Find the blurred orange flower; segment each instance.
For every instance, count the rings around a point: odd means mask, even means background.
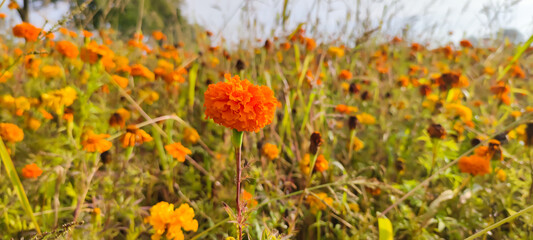
[[[78,47],[74,44],[71,42],[64,40],[62,41],[57,42],[56,49],[56,50],[64,56],[68,58],[69,58],[73,59],[77,57],[79,53]]]
[[[179,143],[174,143],[166,145],[165,148],[166,151],[180,162],[184,162],[185,160],[186,155],[188,155],[192,154],[192,151],[189,149],[185,147],[180,143],[178,142]]]
[[[9,123],[0,123],[0,137],[5,141],[12,142],[10,143],[18,142],[22,141],[24,138],[24,132],[17,125]]]
[[[25,166],[22,170],[22,176],[25,178],[33,178],[35,179],[41,175],[43,171],[34,163],[26,165]]]

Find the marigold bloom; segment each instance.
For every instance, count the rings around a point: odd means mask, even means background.
[[[247,207],[251,208],[255,207],[258,203],[257,200],[254,199],[252,194],[243,189],[242,195],[242,199],[247,203]]]
[[[188,127],[184,129],[184,135],[183,139],[187,142],[192,144],[196,144],[200,138],[200,137],[197,131],[193,128]]]
[[[353,150],[357,152],[358,151],[359,151],[364,148],[365,145],[363,141],[361,140],[356,136],[355,136],[353,140],[352,146]],[[349,146],[349,143],[348,144]]]
[[[512,75],[514,77],[521,78],[525,78],[525,74],[524,70],[519,66],[521,65],[515,65],[511,68],[512,70],[511,76]]]
[[[26,165],[25,166],[22,170],[22,176],[25,178],[33,178],[35,179],[41,175],[43,171],[34,163]]]
[[[116,75],[112,75],[112,80],[120,87],[124,89],[125,88],[128,86],[129,80],[127,78]]]
[[[63,76],[63,70],[61,67],[54,65],[48,65],[41,68],[41,72],[45,78],[50,79],[59,77]]]
[[[84,37],[87,38],[89,38],[93,36],[93,33],[86,30],[83,30],[82,32]]]
[[[77,57],[79,53],[78,47],[73,43],[65,40],[57,42],[56,49],[56,50],[64,56],[68,58],[73,59]]]
[[[335,110],[336,112],[341,113],[347,113],[348,111],[348,106],[343,104],[338,104],[337,106],[336,104]]]
[[[505,171],[501,169],[497,169],[496,171],[496,175],[499,180],[503,182],[506,181],[506,173]]]
[[[321,153],[317,158],[316,161],[314,168],[314,170],[319,171],[317,172],[322,172],[328,169],[329,165],[328,161],[325,158]]]
[[[274,117],[278,101],[274,96],[274,92],[269,88],[265,86],[257,86],[252,84],[247,80],[242,80],[236,75],[232,78],[230,74],[226,74],[225,77],[227,81],[209,85],[207,90],[204,94],[205,100],[204,104],[206,119],[211,119],[218,124],[241,131],[257,132],[262,128],[271,123]]]
[[[196,232],[198,228],[198,222],[194,218],[194,210],[187,204],[182,204],[178,209],[174,210],[174,205],[166,202],[159,202],[150,209],[150,216],[146,217],[144,221],[150,224],[154,228],[155,232],[152,236],[152,239],[159,239],[166,232],[167,232],[166,236],[168,239],[183,240],[184,237],[182,229],[186,231],[192,231]]]
[[[352,78],[353,76],[353,75],[350,71],[346,70],[341,70],[340,75],[339,73],[339,78],[341,79],[348,80]]]
[[[469,48],[473,47],[472,43],[468,40],[464,39],[466,40],[461,40],[460,43],[461,46],[465,48]]]
[[[16,1],[15,0],[11,0],[9,4],[8,3],[8,8],[11,9],[19,9],[20,7]]]
[[[24,138],[24,134],[23,130],[18,127],[17,125],[9,123],[0,123],[0,137],[5,141],[13,143],[22,141]]]
[[[179,143],[174,143],[166,145],[165,148],[166,151],[180,162],[184,162],[185,160],[186,155],[188,155],[192,154],[192,151],[189,149],[185,147],[180,143],[178,142]]]
[[[471,121],[472,117],[472,110],[469,108],[463,105],[456,103],[450,103],[445,106],[446,110],[451,114],[457,116],[459,116],[464,123]]]
[[[57,114],[60,114],[63,107],[67,107],[73,104],[73,103],[77,98],[77,93],[75,89],[69,86],[62,89],[54,90],[47,93],[41,94],[41,98],[43,106],[49,107],[53,109]]]
[[[511,104],[510,96],[509,95],[511,91],[510,92],[510,88],[505,82],[501,81],[498,81],[498,83],[490,88],[490,90],[494,95],[495,93],[495,97],[501,100],[504,104],[509,105]]]
[[[145,78],[150,81],[154,81],[155,80],[155,76],[154,73],[144,66],[140,64],[135,64],[131,66],[131,75],[135,77],[136,76]]]
[[[109,125],[112,127],[124,128],[126,121],[130,118],[130,114],[129,111],[128,111],[123,108],[120,108],[122,109],[118,109],[115,113],[114,112],[111,116],[109,120]]]
[[[28,42],[33,42],[37,40],[41,32],[41,29],[36,27],[29,23],[24,22],[20,24],[19,24],[14,27],[13,28],[13,32],[14,36],[21,38],[23,38]]]
[[[162,40],[166,40],[166,38],[167,38],[165,34],[164,34],[160,31],[153,31],[152,33],[152,37],[156,40],[158,41]]]
[[[91,132],[90,132],[87,137],[86,139],[81,142],[83,149],[84,150],[88,152],[94,152],[99,151],[97,152],[102,153],[108,150],[112,147],[112,143],[104,138],[110,137],[110,135],[108,134],[95,134]]]
[[[279,150],[276,145],[269,143],[265,143],[262,148],[262,152],[269,160],[273,160],[279,157]]]
[[[478,175],[484,175],[491,172],[490,164],[490,160],[484,157],[483,157],[476,154],[475,155],[467,156],[461,158],[458,163],[458,166],[461,172],[465,173],[469,173],[475,176]]]
[[[356,115],[357,118],[359,123],[367,125],[371,125],[375,124],[376,121],[374,117],[371,115],[367,113],[361,113]]]
[[[153,140],[153,138],[147,133],[143,130],[134,125],[129,125],[127,128],[126,132],[121,139],[121,142],[123,147],[132,147],[136,145],[134,144],[139,144],[139,145],[145,142],[149,142]]]
[[[307,196],[306,198],[306,202],[310,207],[310,209],[311,213],[315,214],[319,211],[321,210],[325,210],[327,207],[326,203],[327,204],[331,206],[333,202],[333,199],[329,197],[326,193],[320,193],[315,194]]]
[[[310,162],[310,154],[306,153],[308,154],[303,155],[305,156],[300,160],[299,165],[301,171],[305,176],[309,175],[310,171],[310,166],[309,168]]]

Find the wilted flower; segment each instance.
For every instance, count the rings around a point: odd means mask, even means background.
[[[428,127],[427,131],[429,134],[431,138],[440,139],[444,139],[446,136],[446,131],[442,125],[438,124],[432,124]]]

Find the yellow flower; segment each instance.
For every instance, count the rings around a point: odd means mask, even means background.
[[[361,140],[356,136],[355,135],[353,141],[352,146],[353,150],[357,152],[358,151],[359,151],[364,148],[364,142]]]
[[[496,171],[496,175],[499,180],[503,182],[506,181],[506,173],[505,171],[501,169],[497,169]]]
[[[310,160],[310,154],[305,154],[303,158],[300,161],[299,165],[300,169],[305,176],[309,175],[310,171],[310,166],[309,168]]]
[[[152,105],[155,102],[159,100],[159,94],[156,92],[152,90],[140,90],[139,93],[140,98],[144,100],[148,105]]]
[[[63,76],[63,71],[61,67],[53,65],[48,65],[41,68],[41,72],[45,78],[50,79],[59,77]]]
[[[371,125],[375,124],[375,118],[371,115],[367,113],[361,113],[356,115],[357,118],[359,123],[367,125]]]
[[[2,74],[0,74],[0,83],[3,83],[12,78],[13,74],[11,72],[7,71]]]
[[[325,210],[327,207],[326,203],[327,204],[331,206],[333,202],[333,199],[327,196],[327,194],[322,192],[316,194],[307,196],[306,201],[306,202],[310,207],[310,209],[311,213],[315,214],[320,210]]]
[[[471,121],[472,117],[472,110],[469,108],[463,105],[456,103],[450,103],[445,106],[445,107],[448,113],[449,113],[455,116],[459,116],[463,122],[467,122]]]
[[[328,52],[330,54],[338,57],[342,57],[346,54],[345,53],[344,49],[339,47],[334,46],[330,46],[332,47],[329,47]]]
[[[43,105],[52,109],[58,114],[61,114],[63,107],[67,107],[73,104],[73,103],[77,98],[77,93],[75,89],[71,87],[65,87],[65,88],[52,91],[42,94],[41,97]]]
[[[269,160],[273,160],[277,158],[278,158],[279,154],[279,150],[276,145],[269,143],[267,143],[263,145],[262,149],[262,153],[267,156],[267,157]]]
[[[184,140],[189,143],[193,144],[197,143],[200,138],[200,137],[197,131],[193,128],[187,127],[189,128],[185,128],[184,133]]]

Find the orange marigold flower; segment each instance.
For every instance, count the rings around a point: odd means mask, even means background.
[[[155,78],[155,74],[147,68],[144,66],[140,64],[135,64],[131,66],[131,74],[132,76],[136,76],[143,77],[151,81],[153,81]]]
[[[0,13],[0,19],[5,19],[6,15],[5,13]]]
[[[134,125],[129,125],[126,130],[126,132],[123,136],[121,140],[123,148],[124,147],[131,147],[136,145],[134,144],[141,144],[145,142],[149,142],[153,140],[153,138],[147,133],[143,130]]]
[[[473,47],[472,43],[468,40],[464,39],[466,40],[461,40],[460,43],[461,46],[465,48],[469,48]]]
[[[322,172],[328,169],[329,166],[328,162],[322,154],[321,154],[317,157],[316,162],[314,168],[316,171],[321,172]]]
[[[11,9],[19,9],[20,7],[16,1],[14,0],[13,0],[8,4],[8,8]]]
[[[95,134],[91,132],[92,133],[89,133],[86,139],[82,141],[82,145],[84,150],[88,152],[94,152],[99,151],[97,152],[102,153],[108,150],[112,147],[112,143],[104,138],[110,137],[110,135],[108,134]]]
[[[187,204],[181,204],[179,208],[174,210],[174,205],[166,202],[159,202],[150,209],[150,215],[143,220],[153,226],[155,232],[152,236],[152,239],[160,239],[162,235],[166,232],[166,239],[183,240],[184,238],[183,231],[191,231],[196,232],[198,228],[198,222],[194,218],[195,214],[193,209]]]
[[[478,175],[484,175],[488,173],[490,173],[491,169],[490,164],[490,160],[484,157],[483,157],[476,154],[475,155],[462,157],[459,161],[458,166],[461,172],[465,173],[469,173],[475,176]]]
[[[236,75],[232,78],[230,74],[226,74],[225,77],[227,81],[209,85],[207,91],[204,93],[205,103],[204,103],[206,119],[213,119],[215,123],[240,131],[258,132],[262,128],[271,123],[274,117],[278,101],[274,96],[274,92],[266,86],[255,86],[246,79],[242,80]]]
[[[254,199],[252,194],[243,189],[242,196],[243,200],[247,203],[247,207],[251,208],[255,207],[258,203],[257,200]]]
[[[25,166],[22,170],[22,176],[25,178],[33,178],[35,179],[41,175],[43,171],[34,163],[26,165]]]
[[[93,36],[93,33],[86,30],[83,30],[83,35],[85,38],[89,38]]]
[[[42,114],[43,118],[48,119],[50,120],[54,118],[53,115],[48,112],[43,108],[41,108],[40,107],[39,112]]]
[[[510,96],[509,95],[510,91],[510,87],[503,81],[498,81],[498,83],[490,88],[490,90],[494,95],[495,93],[495,97],[501,100],[504,104],[509,105],[511,104]]]
[[[305,42],[306,48],[308,51],[311,51],[315,49],[317,44],[316,43],[314,39],[310,38],[305,38]]]
[[[186,155],[188,155],[192,154],[192,151],[189,149],[185,147],[180,143],[178,142],[179,143],[174,143],[166,145],[165,148],[166,151],[180,162],[184,162],[185,160]]]
[[[183,139],[187,142],[193,144],[197,143],[200,138],[200,137],[197,131],[193,128],[187,127],[189,128],[185,128],[184,132],[184,136]]]
[[[69,58],[73,59],[77,57],[79,53],[78,47],[74,44],[71,42],[63,40],[58,42],[57,41],[56,50],[64,56],[68,58]]]
[[[166,38],[167,38],[165,34],[164,34],[160,31],[153,31],[152,34],[153,38],[158,41],[162,40],[166,40]]]
[[[342,70],[339,75],[339,78],[346,80],[348,80],[352,78],[353,76],[353,75],[350,71],[346,70]]]
[[[279,157],[279,150],[276,145],[269,143],[267,143],[263,145],[262,149],[262,153],[265,155],[266,155],[269,160],[273,160]]]
[[[0,137],[5,141],[12,142],[10,143],[18,142],[22,141],[24,138],[24,134],[23,130],[18,127],[17,125],[9,123],[0,123]]]
[[[348,111],[348,106],[343,104],[338,104],[337,106],[336,104],[335,110],[336,112],[341,113],[347,113]]]
[[[33,42],[37,40],[41,32],[41,29],[36,27],[29,23],[24,22],[22,23],[17,25],[12,29],[15,37],[25,38],[25,40],[29,42]]]
[[[130,114],[129,111],[128,111],[123,108],[120,109],[119,109],[114,113],[113,113],[109,120],[109,124],[111,127],[115,127],[122,128],[125,126],[125,122],[130,118]]]
[[[333,203],[333,199],[329,197],[326,193],[320,193],[310,195],[306,197],[306,202],[310,207],[310,209],[311,213],[315,214],[319,211],[321,210],[325,210],[327,207],[327,205],[332,205]]]
[[[525,74],[524,70],[519,66],[521,65],[514,65],[512,68],[512,76],[514,77],[521,78],[525,78]]]
[[[128,86],[129,80],[127,78],[116,75],[112,75],[112,80],[120,87],[124,89],[125,88]]]

